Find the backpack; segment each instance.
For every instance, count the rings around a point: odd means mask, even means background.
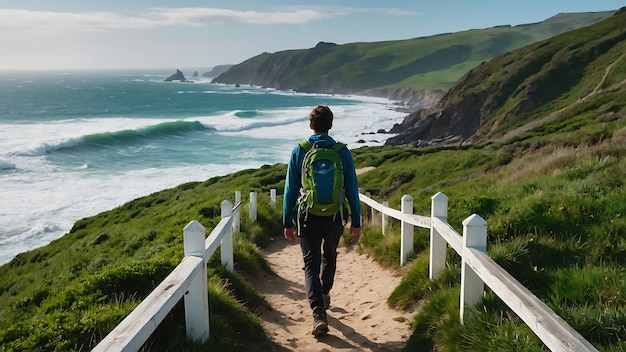
[[[338,151],[347,144],[337,143],[328,148],[314,147],[306,140],[300,142],[300,146],[306,151],[302,165],[301,176],[302,185],[298,202],[301,210],[307,211],[314,215],[324,216],[325,215],[333,215],[339,213],[343,216],[343,206],[345,201],[344,180],[343,166]]]

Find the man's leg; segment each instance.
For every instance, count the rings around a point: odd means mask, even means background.
[[[336,269],[337,255],[337,247],[343,232],[343,225],[340,216],[334,216],[332,217],[328,217],[324,223],[323,259],[322,260],[323,265],[321,278],[322,282],[322,293],[327,295],[333,287]]]
[[[313,312],[313,328],[311,332],[315,337],[326,335],[329,329],[322,296],[322,289],[320,279],[321,251],[322,233],[319,218],[311,216],[310,214],[302,214],[299,219],[300,227],[300,243],[304,261],[305,285],[310,306]]]
[[[319,220],[322,217],[316,217],[310,214],[300,214],[299,218],[300,232],[300,244],[303,256],[304,263],[305,285],[307,296],[311,309],[318,307],[323,307],[322,292],[322,286],[320,280],[321,252],[322,236],[322,228]]]

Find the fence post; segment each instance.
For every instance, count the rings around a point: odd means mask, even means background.
[[[270,205],[271,209],[275,209],[276,207],[276,189],[270,189]]]
[[[463,323],[466,311],[466,307],[471,307],[481,300],[484,289],[484,283],[472,268],[466,262],[466,256],[465,254],[466,248],[473,248],[486,253],[487,229],[487,225],[486,221],[474,213],[463,221],[463,250],[461,268],[461,283],[460,306],[460,321]]]
[[[383,208],[383,212],[381,212],[381,219],[382,233],[384,237],[386,234],[387,225],[388,219],[387,215],[384,212],[384,208],[388,208],[389,204],[389,202],[388,201],[384,201],[382,204]]]
[[[233,233],[239,233],[240,231],[240,212],[241,206],[239,206],[233,215]],[[238,205],[241,201],[241,191],[236,191],[235,194],[235,201],[234,205]]]
[[[205,342],[209,337],[209,313],[207,283],[207,277],[205,251],[205,229],[198,221],[193,220],[183,229],[184,233],[184,255],[199,257],[203,258],[203,267],[190,284],[187,292],[184,296],[184,303],[187,338],[194,341]]]
[[[369,207],[369,213],[366,208],[364,211],[367,220],[368,219],[372,225],[374,225],[378,222],[376,222],[375,211],[374,207]],[[365,195],[366,197],[371,199],[371,194],[370,192],[366,192]],[[359,191],[360,193],[360,188]]]
[[[409,254],[413,253],[413,248],[414,226],[409,223],[404,221],[404,214],[413,214],[413,198],[409,195],[405,195],[402,197],[401,210],[402,214],[401,225],[401,252],[400,265],[402,266],[406,264],[408,259]]]
[[[232,226],[225,230],[227,231],[222,238],[221,243],[221,264],[226,267],[229,272],[233,272],[233,233]],[[225,200],[221,203],[221,219],[232,216],[232,209],[233,205],[229,201]]]
[[[257,196],[256,192],[250,192],[250,198],[249,213],[249,217],[252,222],[256,221],[257,217]]]
[[[429,278],[433,281],[445,267],[447,243],[446,241],[434,227],[431,221],[430,236],[430,251]],[[431,218],[437,218],[447,223],[448,199],[442,192],[439,192],[431,198]]]

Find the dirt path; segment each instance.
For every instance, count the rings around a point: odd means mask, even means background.
[[[304,290],[304,277],[302,257],[298,242],[290,242],[281,238],[277,238],[263,251],[277,275],[263,274],[251,279],[252,283],[271,305],[272,309],[260,309],[259,314],[269,338],[277,344],[276,351],[320,352],[324,351],[399,351],[404,345],[410,335],[408,323],[414,313],[389,309],[385,303],[387,298],[400,281],[400,276],[392,271],[383,269],[371,259],[357,253],[355,246],[341,246],[338,250],[338,261],[335,285],[331,293],[331,307],[327,312],[330,331],[327,336],[316,339],[310,333],[312,325],[312,316]]]

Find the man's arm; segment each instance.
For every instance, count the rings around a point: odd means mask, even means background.
[[[293,234],[293,238],[295,241],[295,225],[293,221],[294,210],[299,192],[301,180],[300,175],[301,172],[298,166],[299,152],[301,147],[298,144],[292,151],[286,175],[283,202],[283,226],[285,230],[285,237],[289,239],[287,232],[290,228],[289,234]]]
[[[351,154],[347,147],[341,150],[341,156],[344,169],[344,185],[346,193],[346,197],[350,206],[351,212],[351,227],[356,228],[360,228],[361,224],[361,210],[359,196],[359,189],[357,177],[354,162]]]

